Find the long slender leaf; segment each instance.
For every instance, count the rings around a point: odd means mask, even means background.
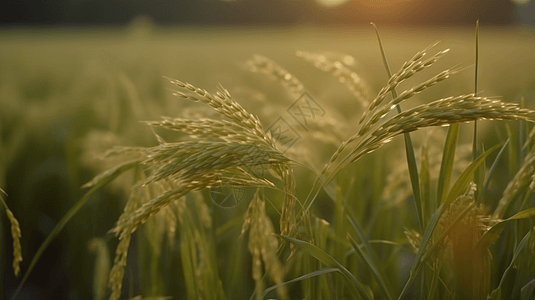
[[[459,133],[459,123],[449,125],[448,132],[444,148],[439,177],[437,189],[437,203],[436,208],[445,201],[449,187],[454,163],[455,152],[457,144]]]
[[[535,216],[535,208],[531,208],[520,212],[511,217],[500,222],[496,224],[492,227],[481,237],[476,246],[476,249],[483,249],[487,247],[498,240],[499,237],[505,228],[505,227],[510,221],[523,219]]]
[[[304,275],[285,282],[270,287],[264,290],[263,294],[262,295],[262,300],[266,297],[268,293],[280,287],[293,283],[301,281],[325,274],[336,272],[340,272],[340,269],[337,268],[327,267]]]
[[[414,197],[416,204],[420,228],[423,230],[424,226],[423,221],[423,215],[421,207],[421,196],[420,187],[417,164],[414,149],[411,138],[409,133],[404,133],[405,147],[407,160],[410,179]],[[385,69],[389,80],[392,76],[392,75],[382,44],[378,30],[375,24],[372,22],[374,28],[376,33]],[[391,91],[393,98],[397,98],[397,92],[395,88]],[[399,103],[396,107],[398,114],[402,111]]]
[[[379,266],[379,259],[376,254],[369,241],[364,231],[356,220],[357,220],[353,212],[349,209],[345,209],[344,211],[351,227],[354,230],[367,253],[368,257],[373,265]],[[333,201],[337,201],[336,193],[331,185],[330,187],[325,187],[324,189],[327,194]]]
[[[347,270],[344,266],[326,252],[312,244],[299,240],[285,236],[280,236],[285,240],[295,245],[305,252],[314,257],[327,266],[334,268],[338,268],[342,274],[353,297],[358,298],[359,295],[369,300],[373,299],[368,293],[366,288],[361,282],[356,279],[352,273]]]
[[[528,242],[530,236],[532,232],[532,230],[531,230],[526,233],[526,234],[517,247],[515,251],[512,259],[510,264],[503,274],[497,289],[495,290],[501,290],[502,286],[504,283],[507,276],[511,271],[514,267],[514,264],[520,253]]]
[[[424,144],[421,150],[421,160],[420,177],[421,197],[426,200],[421,202],[421,209],[423,213],[422,219],[423,224],[427,224],[428,220],[434,211],[432,209],[432,205],[430,205],[431,193],[431,183],[429,167],[429,160],[428,147]]]
[[[89,185],[93,187],[69,210],[57,224],[41,245],[32,260],[24,276],[11,299],[14,300],[22,288],[41,256],[52,241],[61,231],[70,220],[91,198],[95,192],[112,181],[117,177],[126,171],[138,165],[138,161],[131,161],[118,166],[99,175],[88,184],[84,185],[87,186]]]
[[[378,269],[379,263],[379,259],[376,254],[363,230],[360,226],[358,222],[356,220],[353,214],[350,210],[346,210],[346,215],[349,222],[351,226],[357,235],[360,241],[364,246],[364,248],[366,251],[367,256],[370,262],[373,266]]]
[[[467,168],[459,177],[454,184],[449,192],[445,202],[447,206],[458,196],[464,192],[472,180],[473,176],[477,169],[485,160],[490,154],[500,148],[499,144],[492,147],[471,163]]]
[[[486,176],[483,186],[480,190],[481,190],[480,197],[478,197],[478,205],[482,202],[485,197],[488,190],[488,187],[490,183],[490,179],[494,173],[499,162],[510,140],[511,139],[507,139],[502,147],[498,153]]]
[[[521,288],[520,299],[523,300],[529,300],[534,298],[535,294],[535,279],[533,279]]]
[[[475,64],[474,87],[474,94],[478,94],[478,79],[479,57],[479,19],[476,23],[475,46]],[[477,135],[478,127],[478,121],[476,120],[474,121],[473,144],[473,161],[479,156],[480,150],[478,146],[478,133]],[[477,170],[474,175],[474,181],[478,187],[481,187],[485,176],[485,166],[480,166]],[[476,199],[479,199],[478,195],[483,191],[476,190]]]
[[[380,271],[377,267],[362,250],[354,239],[348,234],[347,237],[351,244],[353,248],[359,255],[364,261],[370,269],[380,286],[382,291],[387,298],[388,299],[393,299],[389,290],[384,280],[383,281],[384,276],[382,275]]]

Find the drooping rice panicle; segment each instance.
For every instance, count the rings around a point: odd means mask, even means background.
[[[348,88],[357,99],[360,104],[364,107],[368,106],[370,94],[368,84],[355,72],[349,68],[340,61],[334,61],[322,54],[320,54],[302,51],[299,51],[295,54],[309,62],[313,63],[315,67],[327,73],[329,73]]]
[[[20,242],[21,234],[20,226],[18,222],[4,200],[3,195],[8,195],[0,188],[0,201],[2,202],[6,212],[6,214],[11,225],[11,234],[13,241],[13,261],[12,265],[15,275],[18,276],[20,272],[20,262],[23,260],[21,246]]]
[[[535,173],[535,151],[532,151],[526,158],[523,163],[521,167],[512,180],[508,184],[503,194],[493,215],[496,218],[503,218],[509,206],[518,195],[519,192],[529,187],[532,191],[535,186],[533,185]]]
[[[229,174],[224,174],[220,172],[216,172],[211,174],[202,174],[195,176],[184,177],[179,181],[175,179],[172,183],[173,188],[165,192],[145,203],[139,208],[132,212],[125,212],[121,217],[112,231],[118,234],[128,229],[135,230],[149,218],[171,202],[178,199],[192,191],[197,191],[205,189],[216,188],[225,185],[238,187],[243,186],[274,187],[272,183],[265,179],[259,179],[243,171],[241,173]]]
[[[358,159],[362,154],[367,153],[376,149],[396,135],[402,133],[414,131],[421,128],[433,126],[440,126],[454,123],[467,122],[479,119],[512,120],[530,120],[528,116],[534,111],[519,108],[517,104],[511,103],[505,103],[500,101],[482,97],[477,97],[472,94],[468,94],[455,97],[450,97],[442,99],[407,110],[391,118],[374,131],[369,134],[362,144],[365,145],[362,153],[352,152],[352,155],[356,155],[351,161]]]
[[[415,74],[434,64],[441,57],[447,53],[449,49],[444,50],[437,53],[432,57],[424,61],[420,61],[426,53],[428,49],[416,55],[410,60],[403,64],[403,65],[397,73],[393,74],[391,78],[388,81],[386,86],[381,89],[376,97],[372,102],[368,108],[369,112],[370,111],[374,110],[377,106],[381,104],[389,93],[398,86],[404,81],[410,78]]]
[[[145,195],[146,200],[138,209],[126,209],[112,230],[120,239],[113,267],[110,273],[110,281],[112,288],[112,299],[119,297],[131,234],[150,218],[176,200],[182,199],[188,193],[205,189],[218,188],[222,186],[243,187],[276,187],[269,180],[256,177],[249,169],[261,165],[273,166],[283,181],[288,200],[283,206],[285,213],[285,222],[292,222],[292,209],[295,205],[294,189],[295,185],[288,159],[276,147],[272,136],[265,133],[257,117],[250,114],[231,98],[229,93],[221,87],[215,96],[201,89],[196,88],[189,84],[171,80],[175,84],[190,94],[175,92],[179,97],[208,104],[218,112],[229,118],[230,122],[207,119],[196,120],[163,118],[163,121],[147,122],[151,126],[182,132],[194,140],[169,143],[155,133],[159,145],[152,147],[130,147],[116,148],[106,153],[107,158],[125,154],[134,155],[139,163],[143,166],[147,174],[143,179],[138,181],[139,188],[145,191],[156,188],[156,196]],[[267,270],[272,270],[270,260],[265,262]],[[264,255],[267,260],[268,255],[276,255],[276,250]],[[179,213],[179,222],[183,221]]]
[[[279,152],[270,147],[238,144],[233,144],[222,142],[204,142],[190,141],[170,144],[168,143],[154,147],[147,159],[143,162],[146,166],[150,166],[153,171],[150,177],[146,180],[146,184],[160,180],[164,178],[179,178],[195,174],[215,171],[235,167],[250,167],[280,163],[287,163],[289,160]]]
[[[264,289],[263,278],[263,273],[262,262],[265,270],[269,273],[271,278],[275,284],[279,284],[283,282],[284,272],[284,268],[277,256],[278,246],[278,240],[274,234],[275,233],[273,225],[265,211],[265,202],[261,199],[258,190],[253,200],[250,202],[242,229],[242,235],[248,231],[249,235],[248,247],[251,254],[252,254],[253,278],[255,280],[256,294],[256,299],[260,300]],[[284,299],[288,298],[286,287],[282,286],[276,290],[280,298]]]
[[[361,125],[359,133],[362,134],[371,129],[374,124],[375,124],[391,110],[397,105],[403,101],[412,97],[417,94],[434,85],[448,78],[457,72],[456,70],[445,70],[433,77],[419,84],[408,90],[406,90],[400,94],[394,99],[381,106],[377,106],[369,115],[369,119]]]
[[[252,72],[259,72],[264,74],[274,80],[278,82],[283,86],[286,87],[293,96],[294,97],[299,96],[305,91],[302,83],[293,75],[289,72],[273,61],[264,56],[260,55],[254,55],[253,58],[247,61],[247,64]]]
[[[381,89],[375,99],[370,104],[363,114],[359,121],[359,124],[365,123],[371,115],[373,115],[379,105],[381,105],[389,93],[400,85],[404,81],[408,79],[418,72],[419,72],[432,65],[441,57],[446,54],[449,50],[441,51],[425,61],[421,61],[421,60],[428,49],[416,55],[410,60],[405,63],[397,73],[393,74],[391,78],[388,81],[386,86]]]
[[[286,236],[291,233],[290,231],[296,223],[295,214],[295,208],[297,200],[295,196],[295,180],[293,177],[293,172],[291,168],[287,165],[279,165],[275,167],[275,171],[278,173],[282,180],[284,188],[285,194],[280,220],[280,229],[281,235]]]
[[[332,174],[327,177],[327,181],[342,168],[348,164],[357,160],[365,154],[372,152],[391,140],[395,136],[402,133],[414,131],[424,127],[439,126],[455,123],[472,121],[478,119],[515,120],[531,120],[528,116],[534,111],[519,108],[518,104],[506,103],[497,100],[481,97],[477,97],[472,94],[460,95],[462,96],[444,98],[430,103],[420,105],[394,116],[371,132],[357,133],[342,143],[332,156],[330,160],[324,167],[321,173],[323,177],[330,169]],[[346,154],[339,160],[342,153]]]
[[[188,83],[184,83],[178,80],[169,79],[171,83],[178,87],[194,93],[198,96],[197,97],[179,92],[174,92],[173,95],[196,102],[201,102],[209,105],[218,112],[233,120],[238,124],[250,129],[255,134],[264,139],[264,131],[258,118],[246,111],[243,107],[233,100],[229,92],[221,86],[219,88],[215,96],[202,89],[194,87],[194,86]]]
[[[109,276],[109,284],[111,289],[110,300],[118,300],[121,294],[122,284],[124,276],[124,267],[125,269],[131,237],[134,230],[133,225],[127,225],[128,227],[121,231],[119,237],[119,242],[115,254],[114,263]],[[127,219],[129,214],[134,212],[138,206],[142,195],[140,186],[136,186],[132,188],[130,197],[124,209],[124,212],[119,219],[118,223],[128,223]]]
[[[163,121],[154,121],[144,122],[147,124],[154,127],[159,127],[175,131],[183,132],[190,136],[191,138],[203,140],[222,140],[229,143],[239,143],[243,144],[250,143],[261,143],[266,144],[265,140],[260,138],[256,135],[251,134],[249,131],[233,122],[223,120],[201,119],[183,119],[162,117]]]

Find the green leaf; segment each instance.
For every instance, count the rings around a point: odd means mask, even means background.
[[[349,209],[345,209],[344,211],[351,227],[356,233],[366,252],[363,252],[366,257],[367,262],[377,270],[379,270],[378,265],[379,267],[379,259],[376,254],[369,241],[364,231],[356,220],[354,213]],[[339,200],[337,195],[333,188],[326,187],[325,191],[330,198],[335,202]],[[384,278],[384,276],[381,277]]]
[[[495,291],[501,291],[501,288],[504,283],[507,276],[512,270],[514,268],[515,262],[518,257],[520,253],[528,242],[530,236],[532,232],[532,230],[531,230],[526,233],[526,234],[517,247],[515,251],[512,259],[510,264],[503,274],[499,284],[497,288],[493,293],[493,295]]]
[[[365,250],[366,250],[367,258],[370,264],[374,266],[377,270],[379,265],[379,259],[376,254],[363,230],[360,226],[351,210],[345,210],[347,218],[351,226],[357,235],[360,241],[363,245]]]
[[[510,221],[515,220],[523,219],[535,216],[535,207],[520,212],[511,217],[500,222],[496,224],[492,227],[481,237],[476,246],[476,249],[484,249],[488,247],[495,242],[496,242],[505,228],[505,227]]]
[[[342,274],[353,297],[358,299],[359,295],[369,300],[374,299],[368,293],[366,287],[359,281],[341,264],[326,252],[312,244],[299,240],[285,236],[280,236],[285,240],[295,245],[305,252],[314,257],[327,266],[333,268],[337,268]]]
[[[359,246],[353,238],[352,238],[348,232],[347,237],[351,244],[353,249],[355,250],[364,261],[367,265],[376,279],[380,286],[382,291],[387,298],[388,299],[393,299],[387,286],[383,278],[384,277],[381,273],[377,267],[363,251],[361,250]]]
[[[521,288],[521,292],[520,297],[521,300],[529,300],[534,298],[535,294],[535,279],[533,279]]]
[[[489,155],[500,147],[499,144],[492,147],[471,163],[463,172],[459,177],[449,192],[445,202],[447,206],[460,195],[464,192],[472,180],[474,173],[477,169],[485,160]]]
[[[337,268],[333,268],[329,267],[328,268],[324,268],[304,275],[285,282],[275,285],[264,290],[263,294],[262,295],[262,300],[266,297],[268,293],[278,288],[286,285],[304,280],[318,276],[330,273],[336,272],[340,272],[341,271]]]
[[[459,134],[459,123],[449,125],[448,132],[444,148],[439,177],[437,189],[437,207],[444,202],[450,185],[451,176],[453,168],[454,162],[455,152]]]
[[[436,206],[433,205],[434,201],[430,201],[431,197],[431,184],[429,168],[429,160],[428,149],[427,145],[423,145],[421,151],[421,159],[420,178],[421,198],[425,200],[421,202],[421,209],[423,213],[422,221],[425,225],[432,214],[436,210]]]
[[[112,181],[117,177],[126,171],[138,165],[139,161],[130,161],[109,170],[97,176],[89,183],[83,186],[91,186],[92,188],[69,210],[57,224],[41,245],[32,260],[22,280],[16,290],[11,299],[14,300],[22,288],[39,259],[55,237],[57,236],[69,221],[91,198],[95,192]]]
[[[404,133],[405,147],[411,185],[413,191],[414,199],[416,203],[417,213],[420,227],[423,231],[424,226],[423,221],[423,215],[421,205],[421,194],[420,187],[417,164],[414,149],[411,138],[409,133]],[[378,30],[375,24],[372,22],[374,28],[376,33],[385,69],[389,80],[392,76],[392,74],[384,50],[380,37]],[[395,87],[391,92],[393,98],[397,98],[398,95]],[[401,108],[399,104],[397,104],[396,107],[398,113],[401,113]]]
[[[490,179],[494,173],[499,162],[510,140],[511,139],[507,139],[502,147],[498,153],[491,167],[488,172],[488,173],[486,177],[482,188],[477,187],[481,190],[480,197],[479,196],[477,200],[479,205],[482,202],[485,197],[488,190],[488,187],[490,183]]]
[[[479,56],[479,20],[477,20],[476,25],[476,29],[475,50],[475,83],[474,94],[476,94],[477,96],[478,90],[478,78]],[[477,132],[477,120],[474,121],[473,142],[472,148],[473,160],[475,160],[479,155],[478,145]],[[476,176],[477,178],[477,174],[476,172]]]

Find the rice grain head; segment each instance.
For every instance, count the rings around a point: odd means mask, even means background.
[[[13,261],[12,265],[14,272],[15,276],[18,276],[20,272],[20,263],[22,260],[22,254],[20,241],[21,235],[20,225],[7,205],[2,195],[8,195],[0,188],[0,199],[2,202],[6,211],[6,214],[11,225],[11,234],[13,241]]]
[[[507,120],[532,120],[529,116],[534,111],[519,108],[518,104],[502,102],[498,100],[475,96],[473,93],[459,96],[440,99],[427,104],[420,105],[396,115],[374,127],[375,129],[357,133],[342,143],[332,156],[330,160],[324,167],[321,174],[328,182],[342,168],[348,164],[359,159],[364,155],[374,151],[390,141],[397,135],[432,126],[442,126],[462,122],[467,122],[482,119]]]
[[[229,92],[221,86],[215,96],[202,89],[194,87],[193,85],[176,80],[170,79],[171,83],[180,88],[186,91],[194,92],[196,96],[191,95],[176,91],[174,95],[180,98],[191,100],[191,101],[204,103],[209,105],[221,114],[231,119],[240,125],[251,130],[256,135],[261,138],[265,137],[264,131],[258,118],[248,112],[235,101],[232,98]]]
[[[257,192],[249,205],[242,229],[242,235],[249,231],[249,236],[248,249],[252,256],[252,261],[253,279],[255,280],[256,294],[256,299],[260,300],[264,289],[263,278],[263,269],[270,274],[271,278],[275,284],[282,284],[284,277],[284,268],[279,259],[277,254],[279,243],[275,235],[274,227],[265,210],[265,203],[260,197],[258,189]],[[277,289],[277,293],[281,299],[288,299],[286,288],[283,286]]]
[[[130,244],[131,236],[134,230],[133,226],[130,225],[120,232],[119,241],[115,254],[114,263],[109,276],[109,284],[111,289],[110,300],[118,300],[121,295],[122,284],[124,276],[124,269],[126,265],[127,257]],[[127,223],[128,214],[136,210],[143,194],[139,185],[132,188],[131,195],[118,222],[123,223]]]

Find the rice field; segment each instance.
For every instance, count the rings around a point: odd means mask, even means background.
[[[2,208],[0,213],[1,299],[533,299],[535,295],[535,140],[535,71],[535,32],[529,28],[480,27],[477,42],[475,28],[379,28],[380,42],[373,28],[159,28],[138,24],[125,28],[3,29],[0,33],[0,181]]]

